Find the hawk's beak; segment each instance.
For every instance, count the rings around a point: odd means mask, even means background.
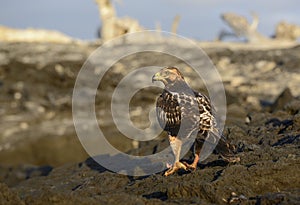
[[[162,78],[160,74],[160,72],[158,72],[154,75],[153,75],[152,79],[152,83],[155,81],[160,81]]]

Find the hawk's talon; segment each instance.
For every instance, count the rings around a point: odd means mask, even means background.
[[[197,167],[197,165],[193,164],[188,164],[187,162],[183,162],[183,163],[187,168],[189,171],[195,171]]]
[[[176,172],[181,169],[185,169],[183,170],[188,171],[187,166],[184,164],[180,162],[175,162],[175,164],[169,169],[164,173],[164,176],[168,176]]]

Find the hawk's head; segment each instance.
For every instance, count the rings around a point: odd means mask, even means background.
[[[173,83],[177,81],[184,81],[184,78],[180,71],[179,72],[178,68],[172,66],[170,67],[165,67],[155,74],[152,78],[152,82],[156,81],[160,81],[164,83],[164,85],[167,85]]]

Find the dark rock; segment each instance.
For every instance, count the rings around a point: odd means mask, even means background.
[[[287,136],[280,139],[275,143],[271,146],[282,146],[286,144],[299,144],[300,140],[300,135],[295,135],[297,136]]]
[[[13,191],[9,189],[7,185],[3,183],[0,183],[0,202],[1,204],[10,205],[22,205],[26,204],[22,201],[20,199],[16,193],[16,192]]]
[[[291,102],[287,103],[284,107],[284,111],[285,110],[289,113],[293,115],[299,114],[300,112],[300,101],[299,99],[295,99],[295,97]]]
[[[283,133],[291,126],[293,126],[293,120],[283,120],[281,121],[275,118],[274,118],[270,119],[270,120],[266,122],[266,126],[267,125],[271,124],[273,127],[279,127],[279,129],[278,134],[282,134]]]
[[[256,205],[257,204],[265,205],[280,204],[287,204],[285,205],[294,204],[299,204],[300,198],[299,194],[296,193],[298,192],[297,190],[293,190],[292,193],[281,192],[273,193],[268,193],[262,196],[257,197]]]
[[[42,176],[46,176],[51,172],[53,168],[50,166],[42,166],[24,165],[21,165],[17,166],[1,166],[0,169],[0,180],[5,183],[10,187],[15,186],[22,181],[35,177]]]
[[[292,101],[294,97],[293,96],[289,88],[285,88],[287,89],[284,89],[280,95],[279,95],[275,101],[271,106],[271,111],[273,112],[277,110],[282,110],[286,104],[287,104],[291,101]]]

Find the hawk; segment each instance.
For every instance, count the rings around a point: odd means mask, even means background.
[[[215,150],[220,153],[221,157],[228,162],[232,162],[239,161],[239,158],[234,156],[232,146],[226,142],[224,137],[218,133],[216,122],[215,118],[213,114],[213,109],[209,99],[204,95],[191,89],[180,72],[177,67],[165,67],[155,74],[152,78],[152,82],[157,81],[161,81],[165,86],[163,92],[158,98],[156,104],[156,113],[158,121],[163,130],[167,132],[168,134],[170,145],[175,158],[175,163],[163,174],[166,176],[170,175],[179,170],[179,169],[190,170],[195,170],[200,158],[200,153],[202,146],[205,141],[211,142],[212,145],[217,143]],[[196,136],[194,142],[192,142],[194,158],[193,162],[189,164],[186,162],[180,162],[181,149],[184,143],[190,138],[193,133]]]

